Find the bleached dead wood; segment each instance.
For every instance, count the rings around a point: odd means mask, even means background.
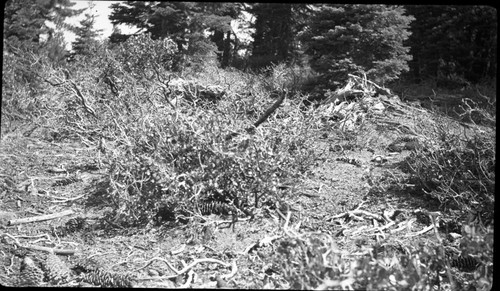
[[[59,213],[55,213],[47,215],[44,215],[32,217],[17,219],[9,220],[8,225],[14,225],[26,223],[42,221],[49,220],[73,214],[74,212],[71,210],[67,210]]]

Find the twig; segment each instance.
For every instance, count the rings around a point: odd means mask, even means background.
[[[220,264],[227,267],[231,265],[230,264],[223,262],[219,260],[215,259],[205,258],[207,259],[199,259],[195,260],[190,264],[184,268],[180,271],[179,270],[177,275],[179,275],[183,274],[187,272],[195,266],[200,263],[204,263],[206,262],[211,263],[215,263]],[[176,277],[175,275],[174,277]]]
[[[418,236],[427,232],[434,228],[434,224],[433,226],[432,224],[427,227],[423,229],[422,230],[411,234],[407,234],[406,237],[411,237]]]
[[[87,103],[85,98],[81,92],[78,87],[73,81],[69,80],[69,81],[72,86],[72,88],[73,90],[80,99],[80,102],[83,107],[84,107],[85,111],[92,115],[93,117],[97,118],[96,114],[93,108],[90,107]]]
[[[170,262],[165,259],[159,257],[155,257],[151,259],[142,267],[138,268],[132,271],[134,272],[134,273],[145,268],[150,265],[153,261],[157,260],[165,262],[170,269],[176,273],[176,275],[179,275],[179,271],[170,264]]]
[[[251,127],[246,128],[246,131],[249,133],[253,131],[261,124],[266,121],[269,116],[281,105],[287,95],[286,92],[282,92],[280,98],[269,108],[266,111]],[[239,133],[237,132],[232,132],[225,137],[225,140],[228,141],[235,137],[239,135]]]
[[[401,225],[397,228],[389,231],[391,232],[389,233],[395,233],[400,231],[406,228],[409,228],[411,225],[416,219],[413,218],[405,222],[402,222],[398,225]]]
[[[53,201],[51,202],[58,203],[64,203],[77,200],[82,198],[85,197],[85,194],[83,194],[76,197],[70,198],[68,198],[59,197],[55,196],[47,195],[48,197],[56,199],[61,199],[58,201]]]
[[[42,251],[56,254],[65,255],[73,255],[75,252],[75,250],[69,249],[57,249],[39,246],[25,245],[21,244],[15,237],[7,233],[2,233],[0,236],[6,236],[12,239],[13,240],[15,245],[21,248]]]
[[[26,218],[9,220],[8,225],[14,225],[26,223],[42,221],[49,220],[72,214],[75,213],[71,210],[67,210],[59,213],[55,213],[47,215],[43,215],[39,216],[31,217]]]
[[[271,243],[275,240],[281,237],[280,235],[274,235],[276,236],[266,237],[262,239],[257,242],[253,243],[246,248],[245,249],[242,253],[241,251],[240,254],[245,255],[255,248],[260,247],[267,245]]]
[[[221,278],[227,280],[231,278],[236,274],[238,270],[236,262],[236,260],[233,260],[232,263],[231,273],[226,275],[222,275]]]

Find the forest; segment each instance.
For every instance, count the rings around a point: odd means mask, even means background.
[[[492,290],[496,147],[497,12],[494,7],[474,5],[424,5],[122,1],[111,4],[112,35],[103,39],[93,11],[95,3],[89,0],[88,8],[76,9],[70,0],[8,0],[4,6],[0,156],[0,250],[1,256],[0,285],[27,286],[283,289]],[[64,31],[76,34],[74,42],[66,43]],[[68,18],[84,15],[79,24],[69,24]],[[120,30],[127,25],[134,33]]]

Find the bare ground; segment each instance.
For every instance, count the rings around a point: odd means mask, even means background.
[[[389,169],[396,174],[400,172],[399,165],[409,151],[392,154],[383,149],[370,150],[355,148],[342,151],[332,146],[339,141],[334,137],[318,140],[326,153],[303,182],[300,194],[287,198],[288,207],[272,211],[264,208],[251,220],[238,221],[233,226],[225,222],[231,218],[216,215],[206,216],[185,224],[167,225],[150,225],[146,227],[121,229],[101,218],[107,206],[100,203],[91,189],[107,171],[99,162],[96,149],[77,143],[53,143],[34,138],[13,135],[4,137],[0,145],[0,174],[11,179],[2,186],[0,210],[3,216],[0,226],[4,234],[0,248],[1,260],[0,283],[15,286],[20,267],[19,249],[13,241],[14,237],[23,245],[76,250],[72,256],[58,256],[70,267],[82,260],[91,258],[109,272],[133,275],[133,287],[152,287],[167,288],[184,287],[207,288],[223,287],[240,288],[290,288],[289,284],[283,279],[276,261],[276,241],[283,233],[284,223],[299,232],[325,232],[336,238],[340,249],[352,254],[362,253],[380,237],[364,230],[373,228],[370,219],[337,219],[336,215],[355,209],[364,210],[373,214],[381,214],[384,210],[405,209],[409,211],[421,208],[431,211],[438,209],[428,198],[389,189],[373,191],[373,179]],[[86,217],[95,224],[90,228],[59,237],[52,231],[74,217]],[[393,235],[399,244],[413,243],[414,234],[428,226],[428,221],[418,219],[411,226]],[[45,221],[8,225],[8,220],[58,213],[71,209],[72,215]],[[381,164],[371,160],[375,154],[386,157],[387,161]],[[433,232],[420,234],[419,238],[433,239]],[[65,285],[76,286],[83,284],[70,281]],[[33,251],[33,256],[38,256],[41,252]],[[285,221],[289,210],[292,215]]]

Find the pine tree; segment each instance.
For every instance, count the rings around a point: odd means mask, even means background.
[[[311,68],[322,75],[322,81],[328,87],[333,88],[343,83],[347,78],[347,73],[364,74],[369,78],[382,83],[398,78],[402,71],[408,71],[407,62],[412,58],[408,53],[409,47],[404,46],[404,41],[410,36],[408,29],[413,17],[405,15],[405,10],[399,6],[377,5],[348,5],[322,5],[317,7],[315,15],[311,18],[307,28],[302,34],[300,38],[306,46],[306,52],[310,57]]]
[[[92,55],[92,49],[98,42],[96,38],[100,35],[101,29],[94,29],[95,17],[92,11],[96,5],[91,1],[89,4],[88,11],[85,15],[85,17],[80,23],[81,27],[77,28],[76,33],[76,38],[72,45],[73,53],[71,54],[71,58],[73,61],[76,55],[80,55],[85,56]]]
[[[140,29],[140,33],[151,33],[152,39],[170,38],[176,42],[179,52],[190,57],[195,62],[213,58],[217,55],[219,60],[223,60],[224,52],[229,45],[223,35],[228,36],[227,32],[230,31],[230,22],[238,12],[237,4],[221,3],[185,2],[152,2],[128,1],[124,3],[111,5],[113,11],[109,18],[114,25],[121,24],[134,25]],[[114,34],[111,41],[120,41],[125,40],[126,36]],[[224,58],[229,58],[229,51]],[[206,32],[210,33],[208,38]]]
[[[254,39],[252,53],[249,61],[252,68],[256,69],[264,67],[282,62],[290,62],[293,58],[295,34],[296,34],[296,20],[298,17],[297,13],[304,5],[285,3],[259,3],[253,5],[251,12],[256,18],[254,26],[256,32],[252,35]]]
[[[496,77],[497,23],[497,16],[494,8],[485,6],[438,6],[406,5],[407,14],[413,15],[416,19],[411,25],[412,35],[409,39],[408,43],[411,47],[413,59],[410,63],[410,76],[417,81],[428,79],[449,79],[455,76],[462,77],[472,82],[476,82],[485,77]]]

